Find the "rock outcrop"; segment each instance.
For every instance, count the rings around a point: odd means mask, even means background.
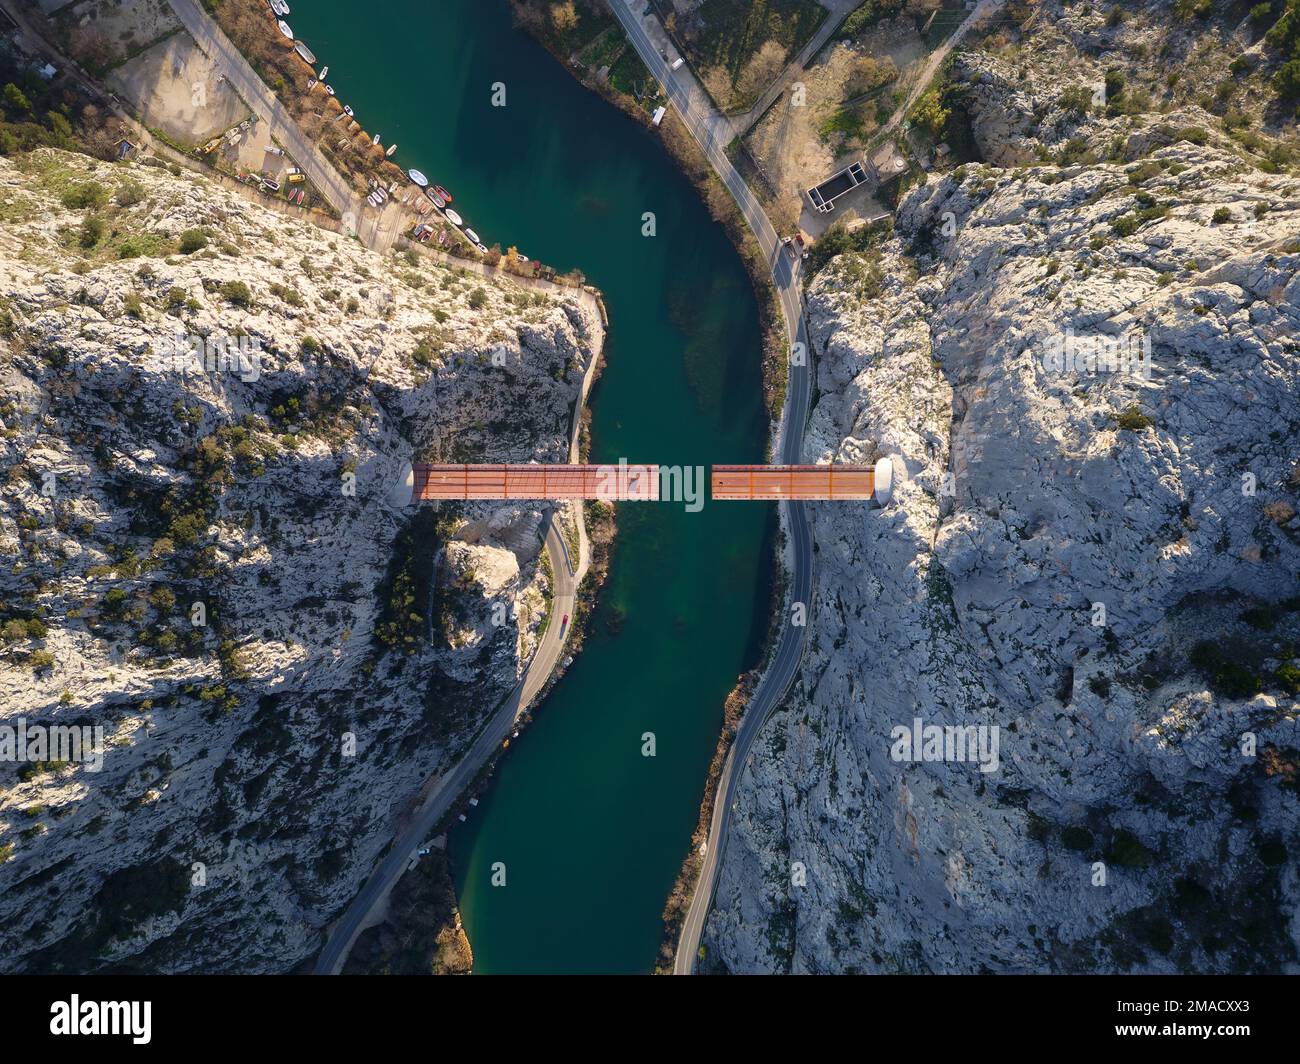
[[[0,488],[1,726],[71,724],[103,728],[102,768],[40,756],[0,767],[0,966],[7,970],[285,971],[312,955],[391,837],[394,813],[452,759],[515,681],[537,637],[548,581],[539,562],[541,511],[528,505],[392,509],[388,495],[405,461],[565,461],[580,379],[602,344],[602,323],[590,297],[489,279],[410,255],[379,257],[338,236],[280,217],[201,180],[143,164],[115,165],[45,150],[0,162],[0,380],[5,480]]]
[[[706,965],[736,971],[1296,971],[1300,952],[1300,704],[1300,181],[1266,171],[1225,137],[1190,135],[1191,116],[1093,115],[1051,142],[1080,141],[1058,164],[1032,125],[1007,116],[1049,112],[1063,88],[1030,62],[1030,74],[1021,80],[992,53],[964,57],[973,123],[989,155],[1021,169],[972,164],[930,179],[905,198],[893,233],[872,247],[834,259],[810,287],[808,305],[819,383],[806,457],[852,463],[892,454],[908,472],[883,511],[827,504],[813,507],[817,589],[803,668],[745,770],[705,941]],[[978,730],[916,749],[911,736],[929,725]],[[1002,79],[1022,85],[1017,96],[981,89]]]

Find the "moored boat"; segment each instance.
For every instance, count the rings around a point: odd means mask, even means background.
[[[445,202],[449,204],[453,201],[453,197],[450,192],[440,185],[434,185],[432,188],[442,196]]]
[[[283,36],[291,41],[295,38],[289,25],[283,20],[278,20],[278,27]]]
[[[417,169],[408,169],[408,175],[409,179],[418,186],[423,189],[428,187],[428,181],[425,175]]]
[[[455,211],[451,209],[446,209],[444,213],[448,221],[458,228],[462,227],[464,223],[460,215]]]
[[[316,61],[316,57],[309,47],[302,41],[295,42],[295,50],[304,61],[311,65],[315,65]]]
[[[396,152],[397,148],[397,144],[395,143],[389,147],[386,152],[386,157],[390,157]]]

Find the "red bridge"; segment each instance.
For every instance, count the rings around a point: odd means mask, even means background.
[[[713,466],[711,495],[714,500],[871,500],[874,494],[875,474],[873,467],[821,465],[817,466]]]
[[[450,499],[591,499],[653,501],[659,499],[659,470],[657,465],[559,465],[513,464],[438,465],[413,464],[414,500],[419,501]]]
[[[413,500],[590,499],[641,501],[660,501],[661,466],[653,464],[619,464],[597,465],[477,464],[438,465],[420,464],[413,465]],[[871,500],[875,495],[877,470],[869,466],[725,466],[713,466],[711,495],[714,500]]]

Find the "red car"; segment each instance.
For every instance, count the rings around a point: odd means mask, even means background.
[[[562,630],[566,626],[569,620],[569,615],[565,614],[562,619],[562,626],[561,624]]]

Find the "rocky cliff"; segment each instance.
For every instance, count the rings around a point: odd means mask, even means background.
[[[61,724],[103,728],[102,766],[35,752],[0,765],[0,966],[7,970],[283,971],[312,955],[391,837],[394,812],[450,761],[513,683],[537,636],[549,581],[539,558],[538,509],[475,504],[438,511],[393,508],[388,497],[403,463],[412,459],[564,461],[580,379],[602,344],[601,318],[589,298],[479,277],[410,255],[383,257],[160,165],[110,164],[47,149],[0,162],[0,372],[3,484],[0,488],[1,727]]]
[[[1100,5],[1044,5],[1045,46],[994,44],[960,58],[955,77],[986,160],[929,178],[905,198],[892,234],[831,261],[808,291],[819,386],[806,457],[854,463],[892,454],[907,471],[887,509],[814,506],[816,588],[806,657],[791,695],[770,722],[745,773],[705,941],[705,966],[736,971],[1296,971],[1300,946],[1300,704],[1300,182],[1284,173],[1264,134],[1248,147],[1193,103],[1157,114],[1112,107],[1061,109],[1062,90],[1101,83],[1111,56],[1073,40],[1074,32],[1132,34],[1133,22],[1110,29]]]

